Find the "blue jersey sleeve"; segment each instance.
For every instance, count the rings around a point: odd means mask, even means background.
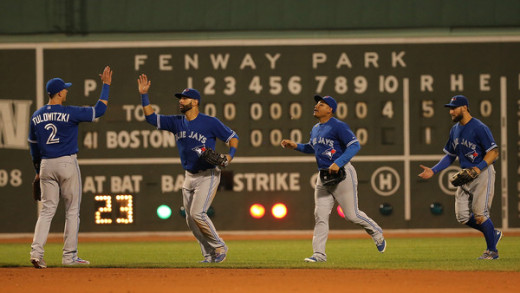
[[[334,161],[334,163],[340,167],[342,167],[348,163],[358,152],[361,148],[361,147],[358,141],[357,140],[349,144],[349,146],[345,151],[339,158]]]
[[[234,137],[238,137],[235,132],[225,125],[219,120],[218,119],[213,117],[214,122],[213,123],[213,132],[214,136],[223,141],[227,143],[228,143],[230,139]]]
[[[348,163],[358,152],[361,148],[361,147],[357,138],[353,132],[347,124],[342,122],[338,120],[338,122],[335,129],[337,138],[343,152],[343,154],[333,162],[340,167],[341,167]]]
[[[94,107],[94,114],[95,118],[97,118],[103,116],[106,111],[107,107],[101,100],[98,100]]]
[[[431,168],[434,173],[435,174],[436,174],[450,166],[455,160],[456,158],[455,156],[451,156],[447,154],[434,166]]]
[[[314,153],[314,149],[311,142],[312,138],[312,129],[310,135],[311,137],[308,143],[304,144],[302,144],[298,143],[296,148],[294,149],[303,153]]]
[[[94,121],[96,117],[94,107],[88,107],[72,106],[68,106],[67,105],[66,110],[70,115],[71,122],[79,123],[80,122],[90,122]]]
[[[41,159],[41,153],[39,148],[37,139],[36,134],[35,127],[33,123],[30,123],[30,128],[28,142],[29,140],[30,152],[32,159],[36,172],[39,173],[39,167]]]
[[[344,144],[346,148],[359,141],[355,135],[350,128],[346,123],[342,123],[338,129],[337,127],[337,136],[340,143]]]
[[[167,130],[173,132],[171,133],[176,133],[178,132],[178,128],[175,122],[178,117],[177,115],[159,115],[161,114],[157,115],[157,128],[161,130]],[[153,123],[150,123],[151,121],[148,122],[153,125]]]
[[[157,114],[155,112],[149,115],[145,116],[147,122],[152,125],[156,127],[158,127],[159,123],[159,119]]]
[[[303,153],[314,153],[314,149],[310,143],[306,143],[308,144],[297,144],[297,147],[294,149]]]
[[[484,126],[482,130],[482,131],[477,132],[478,139],[480,144],[482,145],[483,149],[486,153],[493,149],[498,147],[495,141],[489,128]]]
[[[30,123],[30,127],[28,141],[31,143],[38,143],[36,133],[35,127],[34,123]]]

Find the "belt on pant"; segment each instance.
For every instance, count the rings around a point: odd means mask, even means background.
[[[208,170],[213,170],[211,169],[204,169],[196,171],[189,170],[185,170],[191,174],[196,174],[204,172]]]

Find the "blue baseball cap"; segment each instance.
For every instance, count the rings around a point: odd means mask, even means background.
[[[336,113],[335,112],[337,108],[337,103],[334,98],[333,98],[330,96],[325,96],[323,97],[319,95],[315,95],[314,98],[316,102],[323,101],[332,108],[332,113]]]
[[[462,106],[467,106],[469,109],[469,104],[468,100],[465,96],[461,95],[457,95],[453,97],[452,97],[449,104],[445,104],[444,106],[446,107],[455,108]]]
[[[185,97],[192,99],[195,99],[199,101],[200,102],[201,97],[199,92],[196,90],[192,88],[187,88],[183,90],[182,93],[177,93],[174,95],[178,98]]]
[[[49,80],[46,85],[46,90],[49,96],[51,96],[57,93],[58,93],[64,89],[70,88],[69,87],[73,84],[71,83],[66,83],[60,78],[54,78],[50,80]]]

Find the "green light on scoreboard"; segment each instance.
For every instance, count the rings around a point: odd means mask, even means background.
[[[172,212],[170,207],[166,205],[162,205],[157,208],[157,214],[159,218],[164,220],[169,218],[170,217]]]

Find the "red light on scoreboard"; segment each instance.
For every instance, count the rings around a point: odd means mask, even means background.
[[[252,204],[250,208],[250,214],[253,218],[258,219],[262,218],[265,214],[265,208],[263,205],[259,204]]]
[[[271,211],[274,218],[275,217],[277,219],[281,219],[287,216],[287,207],[282,203],[278,203],[273,206]]]

